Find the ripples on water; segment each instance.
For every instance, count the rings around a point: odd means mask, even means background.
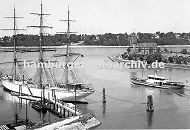
[[[190,99],[190,88],[185,88],[181,90],[166,90],[154,89],[153,98],[154,105],[155,111],[152,113],[147,113],[145,104],[147,99],[146,91],[146,87],[136,86],[130,86],[130,73],[134,72],[140,77],[142,77],[142,70],[138,69],[129,70],[125,68],[117,69],[89,68],[79,69],[80,75],[84,82],[91,82],[95,91],[95,93],[86,98],[90,103],[86,105],[79,105],[77,106],[85,112],[90,112],[94,114],[96,118],[102,122],[102,124],[96,128],[101,129],[106,128],[106,129],[143,128],[153,128],[157,129],[162,128],[190,128]],[[73,50],[78,52],[84,54],[85,57],[80,59],[81,61],[86,62],[104,60],[109,63],[107,56],[123,53],[127,48],[74,48]],[[0,125],[14,120],[15,101],[10,95],[9,93],[3,91],[1,86],[0,89]],[[158,70],[158,75],[168,77],[172,80],[177,81],[183,81],[190,80],[189,70],[166,69]],[[34,110],[30,108],[29,111],[29,116],[30,120],[34,121],[38,121],[42,120],[40,114]],[[36,59],[39,55],[35,53],[28,53],[20,55],[22,60]],[[4,61],[10,61],[12,58],[12,54],[10,53],[8,54],[0,54],[0,58]],[[19,114],[21,118],[25,118],[25,106],[21,107],[17,104]],[[105,88],[108,96],[106,97],[107,103],[102,105],[102,89]],[[47,122],[50,118],[51,122],[59,119],[55,116],[46,114],[44,118]],[[144,71],[144,76],[147,76],[149,74],[154,74],[154,70],[149,69]],[[4,70],[10,70],[11,66],[5,65],[0,68]],[[31,78],[34,74],[34,70],[28,70],[30,75]],[[46,58],[50,58],[53,53],[46,53]]]

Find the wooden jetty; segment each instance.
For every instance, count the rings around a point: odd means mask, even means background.
[[[38,111],[40,111],[44,112],[44,113],[48,111],[51,112],[59,117],[66,117],[66,111],[68,116],[71,115],[81,115],[82,113],[82,111],[75,107],[75,105],[71,103],[67,103],[56,99],[56,95],[55,97],[51,99],[48,96],[48,99],[45,99],[45,103],[46,104],[42,105],[42,99],[40,98],[35,97],[26,95],[20,95],[22,94],[12,92],[11,94],[12,96],[16,96],[20,99],[23,99],[28,100],[32,102],[32,108]]]
[[[56,108],[57,112],[62,113],[62,110],[66,109],[67,110],[71,112],[73,114],[77,115],[81,115],[82,113],[82,111],[75,107],[76,106],[71,103],[67,103],[63,102],[62,103],[58,100],[59,101],[53,100],[49,100],[49,103],[47,105],[51,107],[49,107],[51,111],[53,109],[51,108],[52,104],[54,107],[53,107],[55,111]]]
[[[29,96],[16,96],[21,99],[25,99],[33,101],[32,104],[34,104],[34,105],[39,107],[40,108],[46,109],[46,110],[51,112],[55,114],[60,117],[65,117],[65,113],[67,112],[72,114],[70,115],[81,115],[82,113],[82,111],[77,108],[75,110],[75,105],[71,104],[73,103],[68,103],[62,102],[58,100],[54,99],[55,100],[51,99],[45,99],[45,105],[41,106],[38,106],[41,104],[41,100],[38,98],[33,97]],[[36,107],[32,107],[36,110],[38,111],[41,110]]]

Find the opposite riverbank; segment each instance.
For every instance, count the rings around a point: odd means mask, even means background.
[[[76,48],[127,48],[131,46],[106,46],[92,45],[72,45],[69,47]],[[190,47],[190,45],[161,45],[157,47],[166,48],[164,47],[168,48],[173,47],[171,48],[175,47],[177,48],[181,47],[185,48],[183,47]],[[66,46],[43,46],[43,48],[66,48]],[[25,48],[39,48],[36,46],[17,46],[17,48],[22,48],[20,49]],[[13,47],[5,47],[1,46],[0,49],[12,49],[15,47],[11,46]]]

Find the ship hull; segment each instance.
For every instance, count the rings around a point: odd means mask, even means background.
[[[2,80],[2,84],[4,88],[4,90],[11,92],[14,92],[19,93],[19,92],[24,95],[29,95],[34,97],[38,97],[40,98],[42,94],[42,89],[29,85],[22,85],[22,83],[17,81],[15,82],[7,80]],[[55,89],[57,88],[52,89],[50,88],[48,89],[44,89],[44,94],[46,99],[54,99],[56,96],[56,99],[61,100],[70,101],[74,101],[75,99],[75,95],[74,91],[70,91],[60,88]],[[76,91],[76,100],[79,100],[88,96],[94,92],[92,92],[86,91],[88,92],[82,91]],[[20,88],[20,92],[19,90]]]
[[[184,86],[180,86],[168,85],[160,85],[152,83],[149,83],[145,81],[141,81],[133,80],[131,82],[132,85],[140,85],[148,87],[160,88],[165,89],[170,89],[168,88],[175,89],[180,89],[184,88]]]

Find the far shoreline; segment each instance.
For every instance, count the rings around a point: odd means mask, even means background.
[[[130,46],[101,46],[91,45],[93,46],[87,45],[72,45],[69,47],[74,48],[127,48]],[[66,46],[44,46],[41,48],[66,48]],[[40,48],[37,46],[17,46],[17,48]],[[0,49],[8,49],[15,48],[13,46],[9,47],[2,47],[1,45]]]
[[[106,46],[92,45],[72,45],[69,47],[74,48],[127,48],[131,46]],[[168,47],[166,48],[175,47],[190,47],[190,45],[160,45],[157,47],[163,47],[161,48]],[[53,48],[51,49],[56,48],[54,49],[59,48],[66,48],[66,46],[43,46],[43,48]],[[20,49],[25,48],[40,48],[37,46],[17,46],[17,48],[22,48]],[[9,47],[0,46],[0,49],[10,49],[15,48],[13,46]]]

